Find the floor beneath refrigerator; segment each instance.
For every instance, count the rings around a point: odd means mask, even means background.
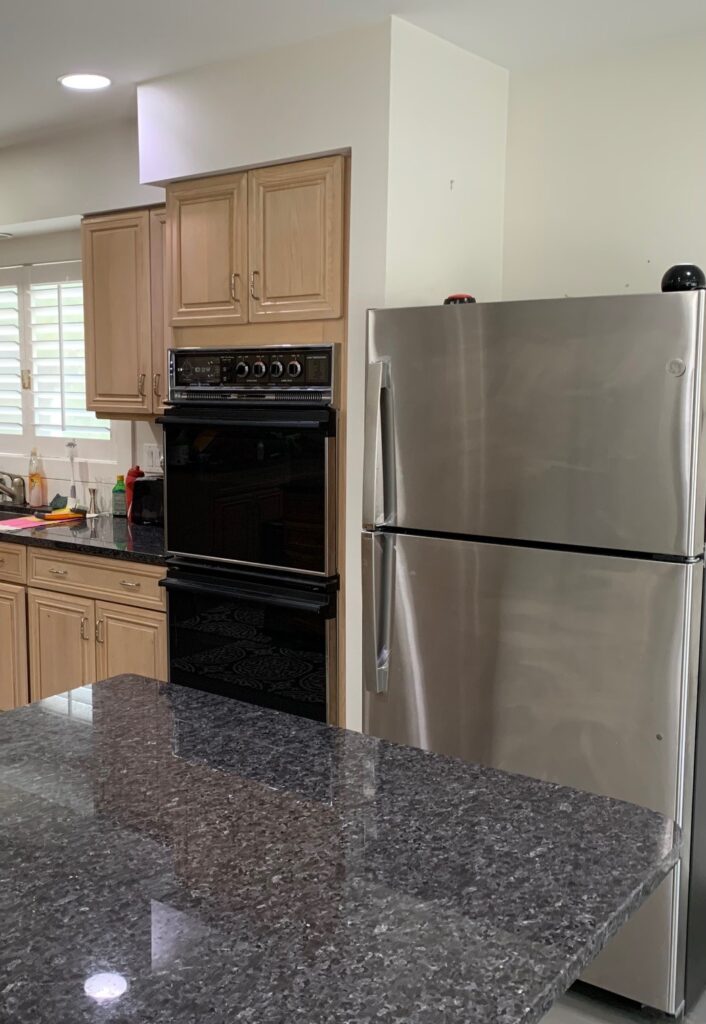
[[[543,1019],[543,1024],[645,1024],[649,1022],[662,1021],[666,1024],[673,1019],[648,1010],[643,1010],[636,1004],[604,996],[599,990],[577,985],[558,1000]],[[685,1024],[706,1024],[706,992],[682,1019]]]

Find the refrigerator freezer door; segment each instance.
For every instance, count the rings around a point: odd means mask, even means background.
[[[688,829],[688,777],[693,738],[688,735],[687,701],[694,701],[698,668],[698,631],[690,628],[700,615],[703,568],[701,562],[687,564],[386,533],[363,535],[364,605],[364,729],[374,735],[642,804],[679,820]],[[618,954],[606,950],[592,980],[611,990],[672,1013],[678,1007],[682,924],[669,879],[614,941]]]
[[[706,484],[702,431],[701,382],[704,292],[378,310],[370,312],[366,412],[365,527],[386,523],[405,529],[542,542],[603,549],[694,556],[703,552]]]

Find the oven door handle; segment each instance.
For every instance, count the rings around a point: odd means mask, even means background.
[[[159,581],[159,585],[168,591],[197,594],[247,600],[256,603],[297,610],[321,613],[330,609],[332,604],[332,595],[293,595],[274,588],[265,592],[235,585],[222,585],[179,580],[168,577]]]
[[[221,419],[213,417],[203,418],[191,416],[171,416],[169,417],[157,417],[155,422],[167,426],[197,426],[208,428],[215,426],[230,427],[243,427],[315,429],[321,429],[328,432],[329,428],[328,422],[319,418],[278,419],[274,416],[266,419],[243,418]]]

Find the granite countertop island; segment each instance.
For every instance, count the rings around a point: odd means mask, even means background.
[[[120,677],[94,686],[91,707],[76,696],[59,712],[50,700],[0,716],[0,1019],[20,1024],[197,1024],[516,1024],[538,1020],[678,860],[679,829],[656,813],[628,804],[410,749],[200,692],[134,677]]]
[[[101,515],[77,524],[63,526],[51,525],[11,532],[2,530],[0,521],[0,543],[7,542],[125,560],[158,565],[165,563],[164,532],[161,526],[129,524],[127,519],[110,515]]]

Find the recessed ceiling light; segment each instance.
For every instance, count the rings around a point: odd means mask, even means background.
[[[60,76],[58,80],[61,85],[70,89],[86,91],[99,90],[110,86],[111,82],[110,78],[100,74],[88,73],[74,73]]]

